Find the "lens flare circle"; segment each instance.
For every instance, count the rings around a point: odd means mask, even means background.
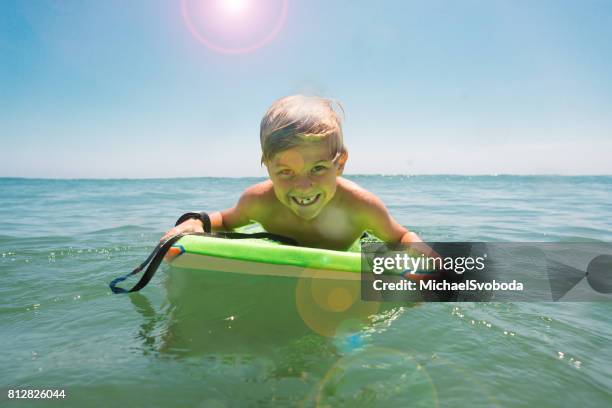
[[[181,12],[184,23],[192,36],[211,50],[225,54],[242,54],[254,51],[266,45],[276,37],[286,22],[288,11],[288,0],[270,0],[266,1],[244,0],[181,0]],[[232,42],[245,43],[237,45],[227,45]]]
[[[223,8],[228,14],[233,15],[237,15],[243,13],[248,10],[249,3],[248,0],[223,0],[222,4]]]
[[[359,330],[365,325],[369,324],[370,320],[381,310],[381,302],[362,301],[360,297],[361,280],[347,280],[325,279],[325,271],[318,271],[305,268],[303,277],[298,278],[295,291],[295,299],[296,309],[303,322],[313,331],[323,336],[334,337],[350,326],[351,331]]]

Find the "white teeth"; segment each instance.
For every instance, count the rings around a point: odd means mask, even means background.
[[[304,198],[293,197],[296,202],[301,205],[308,205],[315,201],[317,199],[318,195],[318,194],[313,196]]]

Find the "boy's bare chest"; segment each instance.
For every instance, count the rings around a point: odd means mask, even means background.
[[[268,232],[274,233],[290,237],[296,239],[300,244],[304,246],[324,248],[340,250],[345,250],[350,247],[353,242],[361,236],[362,232],[351,220],[350,214],[338,209],[330,208],[326,209],[313,220],[300,220],[294,215],[282,209],[269,212],[265,218],[259,221]]]

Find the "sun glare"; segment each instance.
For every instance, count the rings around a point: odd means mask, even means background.
[[[250,0],[222,0],[221,5],[224,12],[232,16],[237,16],[242,14],[246,12],[249,6]]]
[[[255,51],[272,41],[281,30],[287,18],[288,6],[288,0],[181,0],[181,11],[185,25],[194,38],[214,51],[229,54],[240,54]]]

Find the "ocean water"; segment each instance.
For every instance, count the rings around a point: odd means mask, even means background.
[[[186,406],[209,407],[261,406],[441,407],[544,406],[564,407],[612,405],[612,303],[424,303],[378,309],[366,324],[333,311],[319,317],[300,293],[309,282],[267,277],[215,276],[182,281],[188,274],[164,266],[140,294],[112,295],[107,285],[113,278],[126,273],[143,260],[179,215],[190,210],[214,210],[232,206],[243,189],[259,179],[204,178],[128,180],[47,180],[0,178],[0,406],[36,406],[47,403],[65,406]],[[494,176],[348,176],[382,198],[393,216],[428,241],[479,241],[612,242],[612,177]],[[9,400],[10,389],[64,389],[66,397],[60,401]],[[336,319],[335,331],[322,326],[324,319]]]

